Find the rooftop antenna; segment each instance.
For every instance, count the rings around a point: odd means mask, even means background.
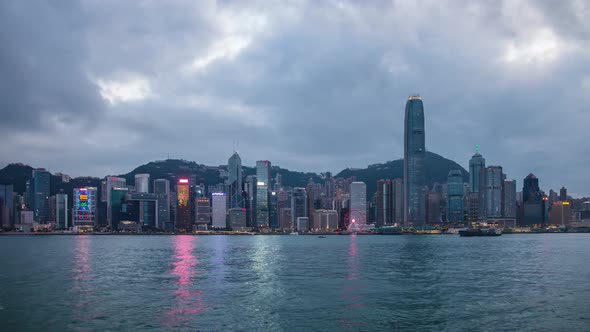
[[[480,145],[476,144],[475,149],[476,149],[476,153],[479,153],[479,146]]]

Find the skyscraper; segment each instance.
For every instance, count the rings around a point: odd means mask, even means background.
[[[271,163],[267,160],[262,161],[256,161],[256,176],[257,180],[256,193],[256,227],[269,227],[270,218],[269,211],[269,194],[271,170]]]
[[[366,185],[364,182],[360,182],[356,181],[351,183],[350,188],[350,202],[349,225],[349,230],[354,231],[362,231],[363,227],[367,222],[367,208],[366,189]]]
[[[92,228],[97,224],[96,216],[98,192],[96,187],[88,187],[84,188],[77,188],[73,189],[72,225],[79,230],[82,228]]]
[[[563,187],[560,190],[559,199],[562,203],[563,202],[567,201],[567,188]]]
[[[126,187],[126,182],[125,178],[113,177],[110,176],[105,178],[104,185],[105,187],[102,188],[102,194],[101,201],[106,202],[107,225],[112,226],[113,223],[112,220],[111,196],[111,190],[116,187]]]
[[[176,225],[176,229],[183,231],[187,231],[192,230],[191,205],[190,202],[191,197],[190,193],[189,178],[182,178],[178,180],[177,187],[177,202]]]
[[[34,204],[33,202],[34,219],[36,222],[43,223],[47,223],[49,216],[49,205],[50,183],[51,174],[43,168],[33,170],[32,175],[33,179],[33,188],[34,196],[33,194]]]
[[[14,225],[14,215],[13,188],[13,184],[0,184],[0,227],[10,227]]]
[[[171,221],[170,210],[170,182],[165,179],[156,179],[154,182],[154,192],[157,196],[158,212],[158,223],[157,227],[160,229],[172,230],[174,227]]]
[[[425,210],[424,191],[425,180],[424,178],[423,167],[425,155],[425,137],[424,114],[423,102],[420,96],[409,96],[405,109],[404,146],[404,223],[409,226],[424,225],[425,221],[424,208]]]
[[[479,192],[480,187],[479,182],[481,172],[485,169],[485,159],[479,152],[479,148],[480,147],[476,146],[476,153],[472,157],[469,162],[469,180],[470,192],[474,193]]]
[[[126,206],[126,196],[129,191],[129,188],[115,187],[111,189],[110,198],[111,217],[111,222],[110,227],[114,230],[118,230],[120,222],[128,219],[123,217],[127,215]],[[141,201],[137,203],[142,203]]]
[[[516,181],[512,179],[505,179],[503,189],[503,217],[512,219],[516,218]]]
[[[482,217],[487,218],[501,218],[503,215],[502,201],[504,177],[501,166],[490,166],[484,169],[484,176],[479,180],[484,179],[480,184],[480,195],[483,199],[481,200],[483,209],[483,213]]]
[[[223,229],[227,227],[227,224],[226,220],[227,216],[226,203],[226,197],[225,193],[215,192],[216,193],[211,193],[212,197],[212,228],[219,228]]]
[[[135,177],[135,192],[140,193],[148,193],[149,191],[149,179],[150,175],[148,174],[136,174]]]
[[[242,166],[241,159],[238,153],[235,151],[228,161],[228,168],[229,206],[231,208],[244,208],[244,201],[242,193]]]
[[[463,204],[464,200],[463,176],[461,170],[451,170],[448,175],[447,186],[447,195],[448,199],[447,208],[447,220],[450,222],[462,222],[464,218],[464,208]]]
[[[297,222],[298,218],[307,217],[307,194],[305,188],[294,188],[292,192],[291,199],[291,226],[295,229],[297,229]]]
[[[63,193],[58,193],[60,194],[56,194],[56,216],[55,220],[57,225],[57,228],[62,229],[68,229],[70,225],[69,226],[68,209],[68,195]]]
[[[543,199],[543,194],[539,186],[539,179],[534,174],[530,173],[523,181],[523,202],[521,214],[522,217],[520,223],[524,226],[540,225],[545,223],[545,205]]]

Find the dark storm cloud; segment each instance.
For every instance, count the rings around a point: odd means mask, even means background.
[[[544,189],[568,186],[573,193],[588,194],[589,183],[583,165],[590,162],[590,152],[581,142],[588,141],[590,70],[588,7],[583,1],[426,2],[384,1],[269,2],[263,1],[184,2],[85,1],[72,3],[2,2],[0,28],[3,48],[0,54],[0,67],[5,74],[0,79],[2,128],[20,128],[12,132],[2,131],[1,162],[22,161],[74,174],[104,175],[125,172],[142,163],[171,156],[213,165],[225,163],[237,141],[245,165],[266,158],[281,166],[300,170],[333,171],[401,158],[403,151],[403,112],[407,95],[418,92],[423,96],[426,109],[427,149],[466,165],[477,143],[490,164],[501,164],[508,176],[520,181],[531,171],[539,176]]]
[[[5,1],[0,4],[0,42],[2,46],[0,53],[0,66],[2,74],[0,78],[0,128],[5,131],[12,129],[17,130],[28,129],[52,130],[51,123],[56,121],[69,123],[83,121],[96,116],[104,105],[94,84],[88,80],[84,65],[87,56],[86,49],[84,14],[76,2],[12,1]]]

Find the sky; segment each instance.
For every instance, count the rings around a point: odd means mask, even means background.
[[[556,1],[328,1],[121,1],[117,0],[43,1],[0,0],[0,168],[15,161],[75,176],[121,174],[150,161],[172,158],[190,160],[209,165],[223,165],[237,148],[245,165],[254,165],[256,160],[268,159],[275,165],[299,171],[331,172],[402,158],[404,109],[408,95],[421,94],[425,106],[426,148],[466,167],[477,143],[488,165],[502,165],[505,173],[522,187],[522,179],[531,172],[538,176],[543,190],[567,187],[571,195],[590,195],[590,147],[590,1]]]

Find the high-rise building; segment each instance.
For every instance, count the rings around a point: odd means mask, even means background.
[[[568,200],[567,193],[567,188],[563,187],[560,189],[559,200],[562,202],[564,202]]]
[[[125,218],[128,214],[126,202],[126,197],[129,191],[129,188],[117,187],[111,188],[110,199],[111,200],[109,205],[111,209],[111,223],[109,226],[114,230],[118,230],[120,222],[129,218]]]
[[[40,168],[42,169],[36,169],[32,171],[32,176],[34,192],[34,204],[33,202],[34,220],[37,222],[42,223],[46,223],[49,218],[49,205],[50,185],[50,181],[51,175],[47,170]]]
[[[441,220],[441,194],[437,192],[427,192],[425,195],[425,213],[426,223],[431,225],[439,223]]]
[[[195,223],[199,229],[203,228],[207,229],[207,226],[211,224],[211,208],[210,199],[207,197],[196,198],[195,207]]]
[[[569,224],[571,217],[571,204],[567,201],[557,202],[553,203],[550,213],[549,218],[549,224],[554,225],[562,226],[566,226]]]
[[[172,230],[174,229],[174,224],[171,219],[170,202],[170,182],[165,179],[156,179],[154,182],[154,193],[157,197],[158,213],[158,224],[157,226],[159,229]]]
[[[469,162],[469,180],[470,192],[479,192],[480,186],[479,182],[480,178],[480,175],[485,168],[485,159],[479,152],[479,148],[480,147],[476,146],[476,153],[472,157]]]
[[[354,231],[362,231],[363,227],[367,222],[367,209],[366,188],[366,184],[363,182],[359,182],[358,181],[350,183],[350,195],[349,230]]]
[[[227,228],[227,223],[226,194],[222,192],[215,192],[211,193],[212,201],[212,228],[218,228],[223,229]]]
[[[491,219],[496,218],[501,218],[503,215],[503,205],[502,205],[504,176],[501,166],[489,166],[484,169],[482,178],[480,177],[480,200],[483,213],[482,217]]]
[[[244,208],[244,201],[242,193],[242,164],[241,159],[238,153],[235,151],[228,161],[228,184],[229,208]]]
[[[256,175],[249,175],[245,177],[244,188],[244,199],[247,212],[246,211],[247,225],[249,227],[254,227],[256,222]]]
[[[505,179],[503,187],[503,217],[505,218],[516,219],[517,208],[516,201],[517,203],[516,192],[516,181],[512,179]]]
[[[269,205],[270,183],[269,184],[271,173],[271,163],[267,160],[262,161],[256,161],[256,176],[257,180],[256,184],[256,227],[269,227],[270,221]]]
[[[450,222],[463,222],[464,218],[464,205],[463,207],[464,198],[463,175],[460,170],[451,170],[448,175],[447,186],[447,220]]]
[[[286,229],[290,229],[294,228],[292,224],[291,208],[284,207],[279,209],[280,218],[279,221],[279,228]]]
[[[425,154],[425,140],[424,109],[422,100],[420,96],[410,96],[406,104],[405,113],[404,138],[404,223],[409,226],[416,226],[425,224],[425,211],[424,190],[425,180],[423,171]]]
[[[543,194],[539,186],[539,179],[534,174],[530,173],[523,181],[523,203],[521,207],[520,217],[520,225],[525,226],[540,225],[545,223],[545,206],[543,198]]]
[[[336,230],[338,227],[338,218],[337,211],[333,210],[328,210],[320,209],[314,211],[313,218],[313,222],[312,229],[317,231],[321,231]]]
[[[15,223],[14,205],[13,198],[13,193],[14,189],[12,184],[0,184],[0,227],[4,227],[8,228],[12,227]]]
[[[176,224],[176,229],[181,231],[185,231],[192,230],[191,204],[190,203],[191,197],[190,193],[189,178],[180,178],[177,183],[177,201]]]
[[[149,181],[150,175],[148,174],[136,174],[135,177],[135,192],[140,193],[148,193],[149,191]]]
[[[246,228],[246,209],[244,208],[232,208],[228,210],[228,219],[229,227],[234,231],[244,231]]]
[[[60,193],[55,195],[56,201],[56,208],[55,219],[57,228],[62,229],[67,229],[70,227],[68,215],[68,195],[64,193]]]
[[[105,178],[103,182],[103,186],[101,189],[102,194],[101,199],[102,202],[106,202],[106,212],[107,216],[106,220],[107,224],[112,227],[113,223],[112,219],[111,194],[111,190],[116,187],[122,188],[126,188],[126,182],[125,178],[113,177],[110,176]]]
[[[88,187],[84,188],[77,188],[73,189],[72,225],[77,229],[92,228],[95,226],[97,221],[96,216],[98,195],[98,191],[96,187]]]
[[[307,194],[305,188],[295,188],[292,190],[291,201],[291,226],[295,229],[297,226],[297,219],[303,217],[307,217]]]
[[[393,192],[393,220],[394,224],[402,225],[404,218],[404,184],[403,179],[400,178],[392,180]]]

